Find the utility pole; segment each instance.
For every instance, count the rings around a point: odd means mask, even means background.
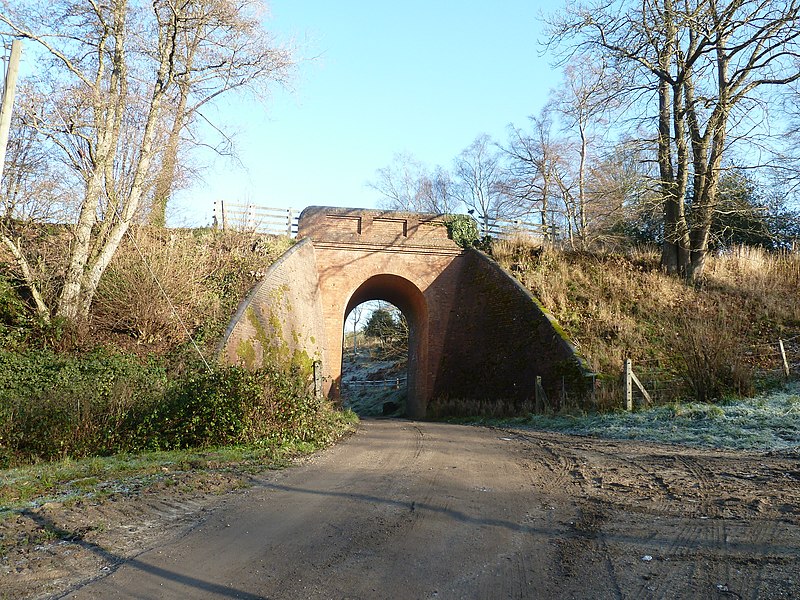
[[[19,40],[12,41],[10,58],[7,70],[3,89],[2,102],[0,105],[0,183],[2,180],[6,151],[10,127],[19,63],[23,43]]]

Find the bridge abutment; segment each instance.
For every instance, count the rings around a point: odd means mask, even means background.
[[[275,264],[240,308],[225,339],[223,355],[228,362],[256,367],[268,360],[304,367],[321,360],[324,394],[337,398],[340,392],[344,320],[352,308],[367,300],[385,300],[400,308],[410,325],[407,415],[413,418],[500,406],[503,412],[523,412],[532,408],[537,375],[553,398],[568,383],[574,392],[583,386],[581,362],[557,326],[531,294],[487,256],[475,250],[464,250],[448,238],[444,215],[309,206],[301,215],[298,236],[303,239]]]

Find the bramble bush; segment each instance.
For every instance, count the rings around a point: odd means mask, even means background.
[[[210,372],[200,363],[184,366],[180,373],[170,372],[157,360],[99,350],[82,356],[67,355],[41,350],[16,353],[0,350],[0,469],[22,463],[150,450],[169,450],[236,444],[269,444],[299,441],[320,445],[333,437],[339,415],[327,401],[313,397],[302,374],[265,369],[252,372],[238,367],[214,366]]]

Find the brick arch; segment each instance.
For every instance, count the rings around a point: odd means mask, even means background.
[[[428,318],[428,306],[423,292],[410,280],[394,274],[378,274],[368,278],[355,289],[349,299],[342,317],[342,330],[348,314],[359,304],[372,300],[383,300],[391,303],[401,311],[406,319],[409,329],[407,380],[407,393],[406,412],[411,415],[424,414],[424,409],[426,396],[425,377],[421,370],[427,362]]]
[[[264,364],[285,365],[304,370],[313,379],[316,391],[333,398],[339,398],[342,360],[342,340],[345,317],[355,305],[370,299],[385,299],[405,313],[413,330],[409,361],[409,398],[406,415],[416,419],[431,415],[433,402],[438,415],[463,406],[481,405],[492,411],[492,402],[506,412],[531,410],[538,376],[549,398],[562,397],[564,392],[576,396],[585,392],[584,366],[549,314],[525,288],[487,256],[473,249],[463,250],[448,237],[444,215],[311,206],[300,215],[298,236],[301,240],[270,267],[263,279],[241,304],[229,327],[221,348],[222,359],[254,368]]]

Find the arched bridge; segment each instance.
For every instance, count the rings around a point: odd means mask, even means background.
[[[352,308],[367,300],[386,300],[401,309],[409,325],[407,416],[423,418],[436,401],[443,406],[461,402],[502,405],[504,413],[532,405],[538,375],[549,397],[558,397],[565,389],[574,394],[584,392],[582,363],[551,318],[525,288],[483,253],[459,247],[449,238],[444,215],[327,207],[308,207],[300,215],[297,243],[274,264],[240,307],[229,327],[223,345],[223,358],[229,362],[254,367],[268,362],[293,366],[321,375],[321,392],[338,398],[341,375],[344,320]]]

